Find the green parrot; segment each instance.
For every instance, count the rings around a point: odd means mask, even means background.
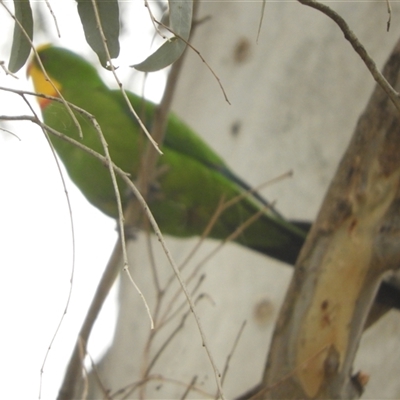
[[[242,194],[250,188],[231,171],[222,159],[188,126],[172,113],[168,117],[164,143],[161,148],[163,154],[159,158],[157,166],[159,172],[148,199],[150,209],[164,234],[180,237],[188,237],[202,234],[221,201],[226,202]],[[51,80],[66,100],[94,115],[101,127],[113,162],[135,179],[141,164],[141,157],[147,140],[119,90],[111,90],[105,85],[92,65],[75,53],[62,48],[47,45],[38,48],[38,55]],[[221,213],[208,237],[224,240],[249,218],[264,208],[259,218],[245,229],[234,241],[242,245],[287,263],[294,264],[310,225],[286,220],[260,196],[255,193],[243,198]],[[108,168],[98,159],[54,135],[50,135],[51,142],[65,166],[70,177],[90,203],[109,216],[117,218],[116,198]],[[104,155],[103,147],[91,122],[79,113],[74,111],[83,133],[83,139],[79,138],[78,130],[65,106],[59,102],[38,98],[45,124]],[[34,56],[28,67],[28,75],[32,77],[36,92],[57,97],[57,93],[46,79]],[[156,105],[132,93],[126,92],[134,109],[138,112],[146,126],[150,129]],[[129,191],[125,183],[118,177],[118,184],[124,206],[129,199]]]

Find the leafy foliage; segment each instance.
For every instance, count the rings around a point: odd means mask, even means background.
[[[30,5],[29,0],[14,0],[15,14],[15,18],[16,20],[14,28],[12,48],[8,67],[11,72],[17,72],[25,63],[30,53],[31,45],[30,41],[33,39],[33,22],[32,11]]]
[[[87,0],[77,0],[78,4],[78,11],[85,34],[86,40],[90,47],[95,51],[99,58],[101,65],[105,68],[108,58],[106,47],[107,46],[110,58],[114,58],[118,57],[120,49],[119,42],[119,33],[120,29],[118,0],[96,0],[97,4],[97,11],[98,17],[101,22],[102,32],[99,30],[97,21],[96,12],[92,2]]]
[[[77,8],[85,34],[86,41],[98,56],[102,66],[106,68],[108,59],[118,57],[120,49],[119,39],[120,29],[119,0],[77,0]],[[157,50],[144,61],[135,66],[136,69],[147,72],[156,71],[169,66],[181,56],[186,46],[190,33],[192,21],[193,0],[174,1],[169,0],[169,12],[170,26],[166,28],[176,35],[169,39]],[[13,39],[9,65],[9,71],[16,72],[22,68],[29,56],[33,39],[34,23],[31,6],[29,0],[14,0],[15,22]]]
[[[154,72],[170,65],[182,55],[186,47],[186,43],[189,38],[191,28],[193,5],[193,0],[185,0],[183,1],[170,1],[170,26],[171,30],[176,36],[172,37],[157,50],[145,60],[142,63],[134,65],[137,70],[145,72]]]

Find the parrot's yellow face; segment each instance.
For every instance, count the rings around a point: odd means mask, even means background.
[[[59,97],[58,91],[60,91],[62,86],[60,83],[50,76],[51,81],[48,80],[42,70],[34,55],[31,60],[28,67],[27,72],[27,76],[31,76],[34,87],[36,93],[42,94],[54,97]],[[37,97],[38,102],[41,109],[44,109],[51,100],[41,97]],[[49,46],[49,45],[38,47],[37,51],[38,53],[42,49]]]

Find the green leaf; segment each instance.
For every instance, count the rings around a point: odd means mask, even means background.
[[[175,36],[170,39],[146,59],[142,62],[132,66],[137,70],[145,72],[153,72],[169,66],[179,58],[183,53],[186,47],[186,42],[189,38],[192,22],[193,0],[185,0],[179,1],[169,0],[170,12],[170,28],[177,36]]]
[[[117,58],[120,50],[119,39],[120,24],[119,17],[119,11],[118,0],[95,0],[101,24],[111,58]],[[86,40],[92,49],[96,52],[103,67],[106,67],[108,59],[101,34],[97,24],[95,11],[93,5],[92,0],[77,0],[78,4],[78,12],[84,29]]]
[[[15,74],[25,63],[30,53],[31,45],[28,39],[18,23],[15,21],[12,47],[8,69]],[[33,37],[33,24],[32,11],[30,5],[29,0],[14,0],[15,18],[19,21],[26,33],[32,41]]]
[[[154,72],[162,69],[170,65],[178,59],[182,54],[186,46],[186,44],[181,40],[174,37],[165,43],[156,51],[145,60],[141,63],[132,66],[139,71],[148,72]]]
[[[171,0],[169,1],[170,11],[170,27],[174,32],[187,41],[189,37],[191,29],[192,18],[193,8],[193,0],[185,0],[181,1]]]

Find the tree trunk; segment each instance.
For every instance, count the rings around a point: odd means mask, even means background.
[[[400,120],[399,112],[381,87],[377,86],[364,113],[359,120],[352,139],[325,197],[321,210],[298,259],[295,272],[275,330],[264,381],[266,390],[263,397],[289,399],[305,398],[347,399],[360,397],[366,383],[365,374],[352,375],[354,359],[368,314],[383,276],[390,271],[396,271],[400,265],[399,236]],[[400,41],[396,46],[384,70],[384,76],[395,89],[399,91],[400,61]]]
[[[258,45],[256,39],[262,4],[251,2],[206,2],[200,4],[198,20],[209,17],[197,26],[193,43],[220,79],[232,105],[226,103],[217,81],[195,53],[189,51],[177,91],[173,109],[216,150],[241,177],[254,187],[290,170],[294,172],[293,177],[273,184],[261,191],[265,197],[276,202],[277,207],[287,218],[314,219],[339,161],[350,139],[352,131],[374,85],[372,77],[336,26],[322,14],[294,2],[267,3]],[[214,375],[193,319],[181,294],[177,303],[169,303],[179,287],[176,283],[161,296],[155,285],[145,237],[141,235],[129,248],[134,276],[144,293],[156,318],[156,329],[152,335],[142,303],[126,276],[122,276],[120,287],[121,306],[114,343],[97,367],[98,375],[103,385],[113,393],[119,390],[129,398],[143,397],[154,398],[181,398],[192,381],[189,398],[201,398],[217,393]],[[233,398],[260,382],[275,322],[292,274],[292,268],[230,243],[206,262],[196,277],[189,284],[218,368],[223,371],[243,321],[247,323],[231,358],[223,387],[226,398]],[[365,392],[365,398],[400,397],[398,359],[400,355],[398,313],[392,312],[368,332],[360,348],[358,365],[372,375]],[[400,33],[400,28],[393,24],[390,34],[386,33],[386,9],[384,3],[336,3],[335,8],[342,14],[379,65],[384,61]],[[183,260],[198,239],[181,241],[167,238],[177,262]],[[165,283],[172,271],[153,237],[159,281]],[[211,241],[204,244],[184,270],[184,278],[188,278],[201,259],[217,244]],[[157,326],[162,313],[177,309],[177,314],[164,326]],[[90,386],[90,398],[100,397],[101,390],[97,383]],[[184,326],[178,330],[166,347],[162,344],[184,321]],[[132,393],[131,385],[147,379],[147,383]],[[400,8],[393,3],[393,15],[399,14]],[[153,366],[150,361],[159,354]],[[157,303],[162,310],[157,314]]]

